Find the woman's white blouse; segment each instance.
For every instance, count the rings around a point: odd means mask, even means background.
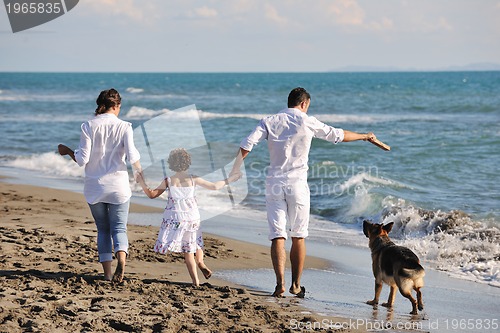
[[[94,204],[100,202],[115,204],[120,204],[125,202],[131,198],[131,192],[127,168],[126,158],[132,165],[140,159],[140,155],[133,142],[133,132],[131,123],[123,121],[113,114],[108,113],[99,115],[81,125],[81,134],[79,147],[75,152],[75,158],[77,163],[81,166],[85,166],[85,175],[84,194],[86,199],[89,204]]]

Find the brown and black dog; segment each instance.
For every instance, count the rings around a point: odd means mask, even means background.
[[[409,249],[402,246],[398,246],[389,239],[388,234],[391,230],[394,224],[393,222],[386,225],[380,224],[374,224],[364,220],[363,225],[363,232],[369,239],[369,246],[371,250],[373,272],[375,279],[375,296],[373,300],[367,301],[367,304],[374,305],[378,304],[383,282],[390,286],[390,293],[387,303],[383,303],[382,306],[389,307],[393,306],[396,294],[396,286],[402,295],[410,300],[412,305],[412,310],[409,314],[417,314],[417,305],[419,310],[423,310],[422,294],[420,290],[424,285],[423,279],[425,272],[419,261],[418,257]],[[417,301],[411,296],[412,289],[416,291],[417,295]]]

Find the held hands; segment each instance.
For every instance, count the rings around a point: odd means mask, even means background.
[[[135,179],[136,183],[140,183],[139,184],[145,183],[145,182],[142,170],[137,170],[136,172],[135,170],[134,177],[134,181]]]

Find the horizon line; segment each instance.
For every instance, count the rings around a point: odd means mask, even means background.
[[[96,70],[86,71],[70,70],[66,71],[30,70],[25,71],[11,70],[0,70],[0,74],[65,74],[309,74],[352,73],[428,73],[461,72],[496,72],[500,71],[500,66],[499,68],[483,69],[465,69],[409,69],[383,69],[349,70],[347,69],[343,70],[339,69],[324,71],[100,71]]]

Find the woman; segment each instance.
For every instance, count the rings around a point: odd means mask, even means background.
[[[69,155],[79,166],[85,166],[85,173],[84,194],[96,223],[99,259],[104,271],[104,279],[119,283],[123,281],[126,259],[128,251],[127,222],[131,193],[126,162],[125,158],[131,163],[134,169],[140,171],[140,156],[133,142],[133,131],[130,123],[118,119],[121,105],[121,96],[115,89],[103,90],[96,101],[97,105],[94,118],[82,124],[79,148],[74,151],[62,144],[58,145],[58,150],[61,155]],[[113,246],[118,263],[114,275],[112,272]]]

